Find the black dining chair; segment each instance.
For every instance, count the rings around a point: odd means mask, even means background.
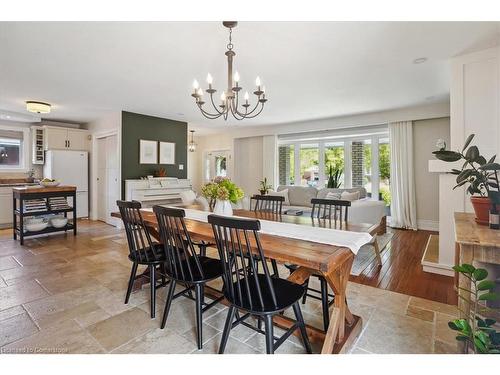
[[[351,205],[351,201],[328,199],[324,199],[314,198],[310,200],[312,205],[311,218],[316,219],[338,222],[340,228],[347,225],[348,217],[348,209]],[[328,284],[325,278],[320,275],[313,275],[318,278],[320,283],[320,290],[318,290],[309,286],[309,278],[304,282],[307,290],[302,299],[302,303],[305,304],[308,297],[321,300],[322,306],[323,324],[325,333],[327,331],[329,324],[329,308],[334,302],[335,296],[328,291]],[[292,272],[299,267],[289,264],[285,266]]]
[[[222,276],[222,261],[202,255],[198,255],[194,249],[194,245],[187,230],[184,219],[186,212],[182,209],[158,206],[154,206],[153,210],[157,219],[159,232],[166,256],[164,268],[166,276],[170,279],[170,283],[161,325],[162,330],[165,327],[172,301],[175,297],[182,296],[192,298],[190,293],[193,288],[195,292],[197,339],[198,350],[202,348],[202,314],[221,300],[222,296],[209,304],[204,304],[204,289],[205,283]],[[187,287],[175,295],[175,288],[178,282]]]
[[[311,201],[312,207],[311,214],[311,218],[324,219],[330,219],[339,220],[340,224],[347,223],[348,219],[348,209],[351,205],[351,201],[343,200],[312,198]]]
[[[260,195],[255,195],[251,197],[250,206],[251,211],[252,209],[252,203],[253,201],[253,211],[259,213],[263,215],[262,219],[267,219],[274,220],[280,217],[282,213],[282,207],[285,200],[284,196]],[[273,270],[273,277],[279,277],[279,273],[276,261],[272,259],[271,263]]]
[[[220,258],[223,264],[223,279],[224,283],[223,292],[225,297],[230,304],[219,349],[219,354],[223,354],[232,328],[242,324],[266,336],[266,353],[272,354],[295,330],[299,329],[305,349],[308,353],[312,353],[299,302],[305,292],[305,287],[281,278],[271,277],[259,237],[260,224],[259,220],[233,218],[214,215],[208,215],[208,221],[212,226]],[[274,338],[273,316],[279,314],[289,307],[293,308],[297,322],[279,338]],[[249,316],[256,316],[265,323],[265,331],[253,326],[245,321]],[[238,310],[242,310],[244,314],[240,316]]]
[[[137,270],[139,265],[144,265],[148,267],[150,280],[150,290],[151,318],[155,318],[156,296],[156,289],[165,285],[164,279],[160,285],[157,285],[156,276],[157,269],[161,268],[166,259],[163,245],[153,241],[140,213],[141,203],[136,201],[126,201],[118,200],[117,203],[125,229],[129,250],[129,260],[133,263],[124,304],[128,304],[131,293],[136,276]]]
[[[263,195],[255,195],[251,197],[251,211],[253,206],[253,211],[257,212],[266,213],[270,213],[278,215],[282,215],[282,207],[285,200],[283,196]]]

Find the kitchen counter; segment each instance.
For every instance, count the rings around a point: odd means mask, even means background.
[[[38,183],[36,182],[31,182],[24,178],[0,178],[0,187],[10,187],[25,186],[29,186],[38,185]]]
[[[34,186],[39,184],[37,183],[0,183],[0,187],[9,187],[30,186]]]

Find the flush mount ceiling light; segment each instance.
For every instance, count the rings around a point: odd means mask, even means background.
[[[189,152],[195,152],[196,150],[196,146],[197,146],[195,142],[194,141],[194,130],[190,130],[191,134],[191,139],[188,144],[188,148]]]
[[[233,59],[236,54],[233,50],[232,37],[232,29],[237,26],[237,21],[224,21],[223,25],[229,29],[229,41],[225,55],[227,56],[228,70],[227,76],[228,78],[227,89],[221,92],[220,99],[220,104],[216,106],[213,96],[217,91],[212,87],[213,79],[209,72],[207,76],[208,87],[205,91],[209,96],[209,100],[212,106],[210,110],[206,110],[203,106],[206,102],[202,99],[204,93],[196,79],[193,83],[194,91],[191,96],[195,98],[195,101],[202,114],[209,119],[216,119],[222,116],[226,121],[230,113],[236,120],[241,120],[247,118],[253,118],[259,115],[262,111],[266,101],[265,88],[261,85],[261,81],[258,76],[255,82],[257,89],[252,93],[258,98],[255,105],[250,111],[249,96],[248,92],[244,93],[244,98],[240,102],[239,93],[242,89],[239,85],[240,77],[237,71],[233,73]]]
[[[51,105],[47,103],[35,101],[26,101],[26,108],[28,112],[43,114],[50,113],[51,109]]]
[[[427,58],[425,57],[420,57],[422,58],[417,58],[413,60],[413,63],[416,64],[421,64],[427,61]]]

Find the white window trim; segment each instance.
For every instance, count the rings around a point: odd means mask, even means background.
[[[19,131],[23,132],[22,149],[20,155],[21,158],[20,165],[21,166],[15,167],[0,166],[0,173],[25,173],[29,171],[31,167],[30,158],[31,145],[30,130],[29,128],[21,128],[12,126],[4,125],[0,125],[0,130],[15,131]]]

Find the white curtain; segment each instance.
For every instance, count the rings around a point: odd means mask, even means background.
[[[391,180],[391,193],[392,197],[391,206],[391,226],[398,228],[417,229],[416,208],[415,190],[413,164],[413,150],[412,127],[412,121],[402,121],[400,122],[389,123],[390,145],[390,152],[391,164],[390,168]]]

